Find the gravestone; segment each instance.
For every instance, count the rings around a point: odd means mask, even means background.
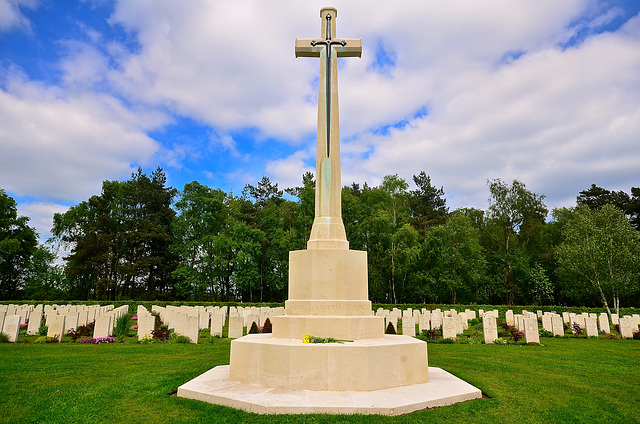
[[[20,325],[22,321],[22,315],[7,315],[5,318],[3,327],[2,332],[8,336],[8,341],[13,343],[17,342],[18,337],[20,329]]]
[[[228,334],[228,338],[233,338],[237,339],[243,336],[243,318],[240,316],[230,316],[229,319]]]
[[[442,329],[442,323],[443,317],[442,313],[438,310],[434,310],[431,314],[431,328],[434,329]]]
[[[215,336],[222,337],[225,318],[224,313],[213,313],[211,317],[211,325],[210,332],[211,336]]]
[[[109,337],[112,333],[112,315],[97,315],[95,321],[95,325],[94,329],[93,338],[102,338]]]
[[[175,332],[180,335],[185,336],[189,338],[192,344],[197,344],[199,336],[199,326],[200,322],[199,317],[197,313],[190,312],[186,314],[180,313],[176,313],[175,318],[176,318],[175,325]]]
[[[585,321],[586,327],[586,333],[587,337],[597,337],[598,335],[597,319],[594,313],[593,316],[588,316]]]
[[[65,315],[52,315],[49,320],[47,335],[49,337],[53,337],[57,338],[59,342],[62,342],[62,339],[65,333],[65,319],[66,319]]]
[[[600,331],[609,334],[611,330],[610,329],[609,321],[607,313],[601,313],[599,316],[598,320]]]
[[[527,316],[527,317],[523,319],[523,323],[525,336],[525,340],[527,344],[532,343],[540,344],[539,333],[538,322],[536,317]]]
[[[65,333],[67,333],[71,331],[72,330],[76,330],[78,326],[78,315],[80,315],[76,312],[70,312],[66,314],[65,323]]]
[[[27,335],[37,335],[42,322],[43,313],[43,309],[40,304],[39,307],[35,308],[30,315],[30,318],[27,329]]]
[[[507,325],[511,326],[515,326],[514,314],[512,310],[507,310],[505,314],[505,320]]]
[[[552,320],[552,315],[547,313],[545,313],[542,317],[542,328],[546,331],[551,332],[553,331]]]
[[[442,334],[444,339],[455,339],[457,334],[456,333],[456,318],[449,316],[444,316],[443,321]]]
[[[153,332],[155,329],[155,325],[156,317],[148,312],[142,313],[138,309],[138,318],[137,323],[138,327],[137,332],[139,341],[145,338],[149,339],[153,339]]]
[[[632,324],[633,326],[633,320],[631,317],[625,316],[619,319],[619,324],[620,334],[623,339],[629,339],[633,337]]]
[[[6,314],[6,307],[4,310],[0,310],[0,329],[4,328],[3,327]]]
[[[421,335],[423,331],[431,329],[430,328],[429,322],[430,314],[428,316],[427,313],[421,313],[418,318],[418,330]]]
[[[552,329],[554,336],[563,336],[564,334],[564,327],[563,320],[561,316],[557,314],[553,314],[552,317]]]
[[[483,321],[483,326],[484,340],[485,344],[491,344],[496,342],[494,341],[498,338],[497,325],[497,321],[495,317],[491,314],[484,314]]]
[[[402,334],[408,336],[415,337],[415,324],[412,315],[404,315],[402,319]]]
[[[619,324],[619,318],[618,314],[611,314],[611,322],[614,326],[615,325]]]

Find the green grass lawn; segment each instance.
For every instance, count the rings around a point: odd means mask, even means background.
[[[301,423],[368,422],[545,423],[640,423],[640,342],[633,340],[577,339],[541,339],[544,346],[439,344],[429,344],[429,365],[447,370],[481,389],[489,398],[397,417],[308,415],[304,416],[262,416],[172,396],[178,386],[216,365],[229,363],[229,339],[215,339],[212,343],[194,344],[151,344],[121,343],[98,345],[82,345],[78,343],[48,344],[0,343],[0,423],[191,423],[282,422]]]

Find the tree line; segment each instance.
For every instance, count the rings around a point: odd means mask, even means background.
[[[165,173],[160,167],[149,176],[140,169],[125,181],[103,181],[102,192],[55,216],[50,247],[38,245],[35,231],[27,225],[28,218],[17,216],[15,202],[0,189],[0,295],[2,299],[192,300],[211,301],[277,302],[287,299],[288,251],[305,249],[314,217],[315,183],[312,173],[303,174],[301,186],[282,190],[266,176],[255,185],[247,184],[239,196],[192,181],[180,192],[167,185]],[[343,219],[351,249],[368,251],[370,300],[377,303],[450,303],[566,305],[607,307],[640,306],[640,188],[632,187],[630,194],[608,190],[594,185],[578,194],[575,207],[553,209],[550,219],[543,195],[531,192],[521,181],[488,180],[489,204],[487,209],[462,208],[452,211],[447,207],[444,189],[433,186],[430,176],[423,172],[413,176],[412,185],[397,175],[387,175],[378,187],[353,183],[342,188]],[[63,264],[57,264],[51,245],[66,252]]]

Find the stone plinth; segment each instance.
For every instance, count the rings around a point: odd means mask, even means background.
[[[232,381],[229,376],[229,366],[218,366],[179,387],[177,393],[179,397],[188,398],[231,407],[259,414],[307,414],[311,413],[401,415],[424,409],[445,406],[460,402],[482,398],[482,391],[439,368],[429,367],[430,380],[426,383],[369,391],[334,391],[286,390]]]
[[[427,343],[410,337],[397,335],[387,335],[381,338],[360,340],[346,343],[306,344],[299,340],[274,338],[269,334],[253,334],[233,341],[231,345],[230,379],[241,383],[258,385],[289,390],[305,390],[368,391],[428,382]]]

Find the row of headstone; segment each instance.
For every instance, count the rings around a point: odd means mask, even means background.
[[[159,315],[163,322],[176,333],[189,337],[192,343],[197,343],[200,331],[209,328],[212,336],[222,337],[223,329],[228,317],[228,338],[240,338],[249,329],[254,322],[259,326],[263,326],[267,318],[271,319],[275,316],[284,315],[284,308],[256,307],[228,307],[211,306],[207,307],[201,306],[183,306],[177,307],[169,305],[165,307],[153,305],[151,310]],[[140,316],[147,316],[151,314],[144,308],[138,309],[138,336],[139,340],[150,335],[152,328],[148,325],[140,326]]]

